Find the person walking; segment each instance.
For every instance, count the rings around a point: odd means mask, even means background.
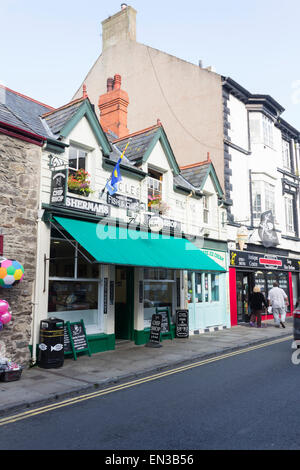
[[[267,307],[267,302],[263,294],[262,294],[259,286],[254,286],[253,291],[251,295],[249,300],[249,304],[251,309],[250,324],[251,327],[254,327],[256,319],[257,319],[257,327],[261,329],[261,316]]]
[[[280,324],[284,328],[285,328],[286,308],[288,305],[288,297],[284,290],[280,288],[278,282],[273,282],[273,288],[269,292],[268,298],[269,304],[272,308],[272,311],[275,323],[275,327],[280,328]]]

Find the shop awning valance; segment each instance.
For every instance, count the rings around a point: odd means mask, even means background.
[[[151,233],[85,221],[60,217],[57,216],[53,218],[83,247],[88,251],[97,262],[104,264],[110,264],[134,266],[147,267],[156,267],[161,268],[224,272],[226,270],[214,261],[204,253],[192,242],[183,238],[174,237],[157,233]]]

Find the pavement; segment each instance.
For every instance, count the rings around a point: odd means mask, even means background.
[[[292,337],[293,330],[292,318],[288,318],[286,322],[286,328],[275,328],[273,320],[262,322],[266,326],[259,329],[255,327],[251,328],[248,324],[240,325],[230,328],[197,335],[193,335],[186,339],[163,340],[161,348],[152,348],[143,346],[138,346],[131,342],[120,342],[114,351],[110,351],[94,354],[90,357],[86,355],[81,355],[75,360],[69,357],[65,358],[63,366],[57,369],[44,369],[37,366],[23,370],[20,380],[12,382],[0,382],[0,417],[55,402],[84,393],[94,392],[110,386],[153,374],[205,359],[285,337]]]

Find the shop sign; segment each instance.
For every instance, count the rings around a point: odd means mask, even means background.
[[[92,201],[85,200],[73,197],[67,196],[66,199],[66,207],[74,209],[80,210],[94,214],[98,216],[110,216],[110,208],[109,206],[105,204]]]
[[[68,169],[64,169],[60,170],[53,170],[51,174],[51,181],[50,200],[50,204],[63,205],[65,204],[65,200],[67,191],[67,187]]]
[[[154,216],[153,214],[148,213],[144,215],[144,224],[150,228],[151,228],[149,223],[151,218],[155,217],[157,220],[158,218],[162,220],[162,227],[160,230],[164,230],[168,231],[181,232],[182,227],[181,222],[179,222],[174,220],[168,219],[158,216]],[[160,231],[158,230],[156,230],[156,231]]]
[[[263,245],[267,248],[269,247],[278,245],[279,243],[278,237],[275,228],[274,221],[274,217],[271,210],[270,210],[261,214],[261,218],[258,230],[258,233]]]
[[[162,322],[162,315],[160,314],[153,314],[152,317],[150,331],[149,343],[152,344],[159,344],[160,342],[160,337]]]
[[[202,249],[200,250],[204,253],[225,269],[226,269],[226,257],[227,253],[219,251],[212,250],[206,249]]]
[[[158,216],[151,216],[148,221],[148,225],[151,231],[158,232],[162,230],[164,226],[164,222],[162,218]]]
[[[66,322],[64,328],[64,354],[72,354],[75,360],[77,360],[77,353],[87,353],[90,357],[91,353],[86,333],[85,325],[83,319],[78,322],[74,322],[70,323],[69,321]]]
[[[230,251],[230,267],[243,268],[264,269],[271,270],[294,271],[300,271],[300,260],[273,255],[263,254],[248,252]]]
[[[176,337],[179,338],[188,338],[189,336],[189,315],[188,310],[176,310]]]
[[[140,207],[140,201],[137,199],[120,194],[116,193],[112,195],[111,196],[108,192],[107,195],[107,202],[108,204],[118,208],[131,210],[136,212],[139,211]]]

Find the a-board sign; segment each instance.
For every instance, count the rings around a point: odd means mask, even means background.
[[[157,307],[156,309],[156,313],[162,315],[162,319],[161,332],[164,336],[165,340],[167,338],[172,339],[171,328],[171,323],[170,308],[168,307]]]
[[[85,328],[84,321],[80,320],[79,322],[71,322],[73,323],[67,322],[65,323],[64,338],[64,354],[68,355],[69,354],[73,354],[75,360],[77,360],[77,354],[84,352],[91,356],[91,354]]]
[[[176,337],[179,338],[188,338],[189,336],[189,314],[188,310],[176,310]]]
[[[152,317],[150,331],[150,335],[149,342],[152,343],[157,343],[157,345],[160,341],[160,337],[162,321],[162,315],[160,314],[153,314]]]

